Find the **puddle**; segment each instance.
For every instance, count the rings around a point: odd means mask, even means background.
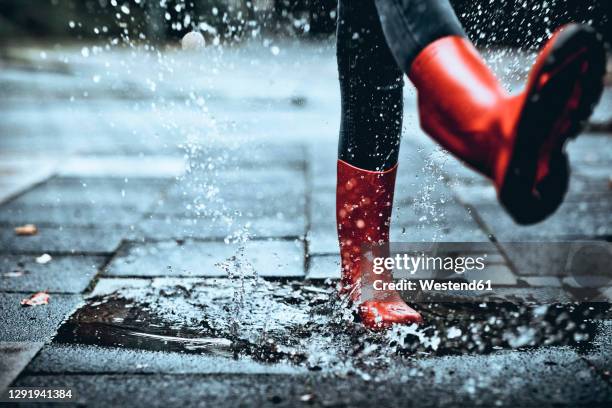
[[[340,374],[369,372],[376,369],[387,369],[400,360],[438,355],[485,354],[500,350],[555,345],[570,345],[583,352],[588,349],[597,329],[595,320],[609,315],[609,305],[603,303],[581,304],[533,305],[502,303],[428,303],[417,306],[426,320],[422,326],[398,326],[385,332],[374,333],[367,331],[337,297],[332,284],[314,284],[302,281],[268,281],[255,277],[236,279],[174,280],[157,278],[148,287],[125,288],[106,295],[93,297],[61,327],[54,341],[58,343],[72,343],[189,353],[201,353],[236,358],[246,356],[260,362],[271,363],[281,362],[299,365],[315,371],[327,371]],[[236,300],[237,291],[243,294],[242,299]]]

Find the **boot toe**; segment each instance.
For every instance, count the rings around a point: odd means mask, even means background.
[[[422,315],[403,302],[399,301],[392,301],[388,302],[378,301],[367,301],[360,306],[359,313],[363,323],[367,327],[373,330],[378,330],[387,328],[394,324],[401,324],[422,323]]]

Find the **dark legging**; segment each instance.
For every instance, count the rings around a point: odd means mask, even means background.
[[[408,74],[412,62],[422,49],[435,40],[449,35],[464,36],[464,32],[448,0],[338,0],[337,56],[341,95],[341,118],[339,148],[339,159],[364,170],[381,171],[391,168],[397,163],[401,136],[403,103],[403,74]]]

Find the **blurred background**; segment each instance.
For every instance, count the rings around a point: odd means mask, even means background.
[[[118,36],[157,42],[161,42],[179,38],[189,30],[200,29],[209,37],[219,36],[223,40],[236,40],[270,33],[311,38],[332,35],[335,29],[337,0],[86,0],[3,0],[0,4],[0,40],[4,42],[18,41],[27,38],[54,40],[65,38],[74,40]],[[553,27],[572,21],[588,22],[598,28],[610,40],[612,32],[609,28],[612,2],[607,0],[451,0],[453,5],[472,39],[481,44],[493,44],[529,46],[533,40],[542,37]]]
[[[137,157],[149,155],[180,158],[189,171],[214,163],[216,169],[237,167],[252,151],[242,146],[254,143],[267,152],[273,142],[284,153],[292,146],[308,152],[303,158],[306,163],[325,154],[327,182],[333,184],[333,167],[339,120],[339,97],[335,52],[336,0],[1,0],[0,11],[0,176],[0,201],[10,196],[66,166],[66,158],[83,157],[93,160],[105,155]],[[610,41],[611,0],[451,0],[470,38],[482,49],[488,62],[510,90],[520,89],[537,51],[556,28],[570,21],[586,22],[596,27]],[[405,92],[404,146],[431,142],[420,132],[413,89],[407,81]],[[610,131],[610,94],[607,90],[588,128],[603,135]],[[205,38],[204,48],[182,52],[180,39],[190,31],[199,31]],[[206,192],[215,181],[215,173],[202,170],[195,187]],[[414,161],[415,150],[408,146],[401,149]],[[235,149],[228,159],[228,142]],[[193,193],[195,202],[205,193]]]
[[[280,151],[287,151],[289,145],[310,148],[315,157],[325,153],[331,181],[339,119],[339,97],[335,52],[336,0],[1,0],[0,11],[0,176],[0,197],[0,201],[54,172],[72,156],[129,155],[185,156],[192,167],[215,162],[217,168],[233,166],[227,159],[205,151],[215,145],[232,143],[239,151],[246,138],[261,144],[281,144]],[[482,49],[488,62],[510,89],[519,89],[533,61],[534,53],[558,26],[570,21],[583,21],[596,27],[610,41],[611,0],[451,0],[470,38]],[[413,90],[407,80],[404,127],[407,143],[414,143],[418,135],[426,144],[430,141],[420,133]],[[610,131],[609,91],[591,121],[589,129],[604,134]],[[205,37],[205,48],[181,52],[180,39],[189,31],[198,31]],[[232,157],[241,157],[251,152],[244,148]],[[212,182],[199,180],[203,191]],[[411,155],[410,146],[402,150]]]

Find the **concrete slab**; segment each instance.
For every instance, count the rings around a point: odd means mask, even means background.
[[[90,345],[51,344],[44,347],[41,352],[27,368],[27,373],[40,375],[45,374],[67,374],[88,372],[97,374],[114,373],[154,374],[159,373],[182,374],[224,374],[267,375],[274,374],[293,375],[306,372],[305,368],[284,364],[263,364],[246,357],[232,358],[202,354],[191,354],[163,351],[151,351],[132,349],[105,347]]]
[[[610,203],[606,201],[600,202],[565,202],[557,212],[545,221],[533,226],[517,226],[499,205],[482,205],[475,207],[477,213],[500,241],[517,241],[533,239],[575,239],[604,238],[612,233],[609,221]]]
[[[10,198],[15,196],[33,185],[42,181],[51,176],[55,170],[58,163],[57,159],[46,156],[38,157],[34,158],[30,155],[21,156],[12,154],[0,154],[0,204]],[[36,165],[32,165],[35,161]]]
[[[24,298],[28,297],[31,293],[14,293],[10,294],[4,293],[0,293],[0,326],[2,329],[0,332],[0,341],[21,342],[47,342],[55,333],[57,328],[64,319],[73,311],[74,311],[81,301],[81,297],[77,295],[64,295],[56,294],[51,296],[49,304],[45,305],[30,307],[24,307],[20,305],[20,301]]]
[[[37,234],[33,236],[17,236],[14,232],[14,225],[1,225],[0,230],[0,252],[7,253],[32,253],[36,254],[51,253],[75,253],[79,254],[92,253],[96,254],[113,252],[118,246],[122,238],[130,233],[129,227],[122,228],[118,227],[95,227],[97,228],[50,226],[40,227]]]
[[[82,293],[105,262],[107,258],[96,256],[55,256],[47,264],[40,264],[36,262],[36,255],[6,255],[0,258],[0,291],[25,292],[34,292],[46,289],[49,293]]]
[[[251,236],[257,238],[292,238],[303,237],[306,231],[306,218],[304,214],[288,217],[280,213],[275,215],[254,217],[241,215],[233,218],[220,217],[216,218],[203,217],[199,218],[178,218],[171,216],[155,216],[145,217],[131,234],[135,240],[170,240],[199,239],[220,240],[246,232]]]
[[[149,209],[165,188],[172,183],[175,179],[141,178],[85,177],[54,177],[30,190],[11,201],[12,205],[51,205],[58,204],[92,206],[92,205],[136,208],[143,211]]]
[[[612,389],[573,352],[561,349],[551,349],[525,353],[513,352],[484,357],[474,356],[459,356],[436,359],[420,360],[413,365],[386,376],[384,392],[379,381],[372,381],[358,376],[336,377],[331,378],[323,374],[250,376],[234,375],[201,376],[185,375],[78,375],[24,376],[15,384],[19,386],[60,386],[72,388],[79,397],[79,402],[91,406],[123,405],[128,401],[135,406],[160,406],[169,395],[182,406],[203,406],[236,405],[248,401],[248,405],[297,407],[307,401],[310,406],[369,406],[376,405],[394,407],[450,407],[459,405],[512,407],[517,406],[533,406],[550,407],[560,405],[583,405],[602,406],[612,402]]]
[[[13,382],[30,361],[42,347],[44,343],[40,342],[8,342],[0,341],[0,395]]]
[[[127,226],[136,225],[138,221],[144,214],[144,210],[133,207],[93,204],[72,204],[62,203],[29,205],[20,203],[10,203],[0,207],[0,224],[25,224],[30,223],[42,226],[62,226],[66,227],[77,226],[89,227],[99,225],[114,226]]]
[[[508,266],[503,264],[487,264],[484,270],[472,270],[464,272],[464,278],[469,281],[474,280],[491,280],[492,285],[496,287],[503,286],[513,286],[517,284],[517,278]]]
[[[186,166],[185,159],[181,157],[171,156],[147,156],[141,157],[140,156],[82,156],[72,157],[60,165],[57,172],[59,176],[68,177],[112,177],[131,178],[136,177],[169,178],[178,177],[184,174]]]
[[[306,278],[309,279],[340,279],[341,272],[340,261],[340,257],[337,255],[314,255],[309,257],[309,266]]]
[[[528,285],[532,287],[561,287],[561,280],[559,277],[551,276],[535,276],[533,277],[521,276],[518,281],[524,281]]]
[[[235,244],[226,244],[222,242],[212,242],[188,240],[184,242],[169,241],[139,244],[135,243],[126,244],[112,261],[104,273],[107,276],[143,276],[147,277],[164,276],[227,276],[227,272],[222,268],[216,265],[227,261],[232,262],[233,257],[241,256],[240,246]],[[245,260],[251,263],[260,276],[273,277],[299,277],[304,276],[304,254],[303,243],[299,241],[249,241],[244,252]]]

